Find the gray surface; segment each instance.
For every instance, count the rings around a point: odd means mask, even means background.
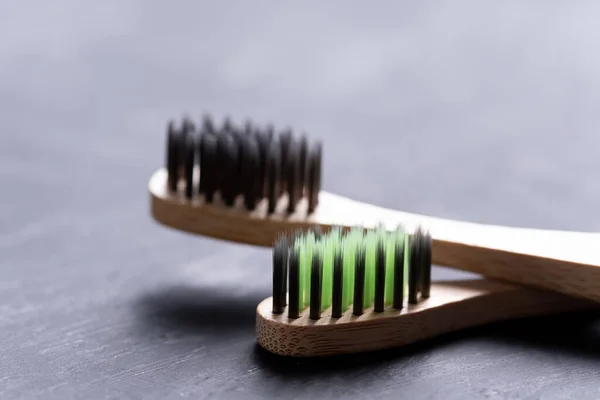
[[[324,187],[331,191],[392,208],[482,222],[560,229],[595,230],[600,228],[598,193],[599,141],[598,3],[588,2],[456,2],[352,4],[340,1],[291,6],[262,1],[218,3],[126,1],[5,1],[0,4],[0,160],[0,398],[260,398],[272,395],[287,398],[340,396],[358,398],[474,398],[579,399],[600,397],[598,364],[599,326],[594,317],[523,322],[458,334],[408,350],[348,359],[342,363],[283,363],[254,348],[253,307],[268,294],[269,251],[193,237],[158,226],[149,218],[146,181],[163,160],[163,131],[167,117],[205,111],[290,125],[325,140]],[[433,278],[456,277],[460,274],[437,269]]]

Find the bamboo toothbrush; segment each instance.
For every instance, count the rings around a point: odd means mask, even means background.
[[[184,119],[180,129],[170,122],[167,136],[167,166],[156,171],[149,182],[152,215],[158,222],[176,229],[216,238],[255,245],[271,246],[279,233],[307,229],[318,225],[324,232],[334,226],[347,228],[358,225],[371,228],[383,222],[387,228],[401,224],[410,230],[422,223],[433,235],[433,263],[477,273],[493,278],[555,291],[600,302],[600,252],[595,249],[600,243],[600,234],[486,225],[432,217],[388,209],[350,199],[321,190],[321,145],[319,141],[310,142],[305,135],[296,138],[289,129],[277,135],[272,125],[261,129],[250,123],[240,128],[227,119],[219,129],[208,115],[198,129],[189,119]]]
[[[431,283],[432,236],[420,228],[410,234],[400,227],[394,231],[357,227],[345,233],[339,228],[334,228],[325,234],[309,230],[290,236],[280,236],[273,249],[272,296],[261,302],[257,308],[256,329],[257,342],[265,349],[279,355],[301,357],[327,356],[384,349],[408,344],[461,329],[503,320],[599,306],[595,303],[553,292],[531,289],[485,280]]]

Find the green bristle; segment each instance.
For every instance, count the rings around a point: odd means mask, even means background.
[[[323,277],[322,282],[323,286],[322,291],[322,311],[331,306],[332,296],[333,272],[333,268],[335,244],[334,245],[336,239],[330,233],[323,238],[321,247],[323,264]]]
[[[359,227],[354,227],[347,233],[342,242],[344,258],[343,264],[344,276],[343,294],[342,303],[343,309],[346,309],[353,301],[355,266],[355,258],[357,245],[362,240],[363,234],[363,229]]]
[[[312,243],[311,254],[311,259],[312,261],[313,256],[320,255],[319,261],[320,259],[322,266],[321,270],[323,271],[321,278],[321,290],[323,290],[323,277],[324,273],[323,252],[323,241],[315,238],[314,242]],[[323,303],[322,299],[321,304],[321,310],[323,309],[322,307]],[[323,299],[324,294],[322,292],[321,298]]]
[[[394,274],[394,254],[395,242],[394,238],[393,233],[390,233],[385,236],[385,240],[386,264],[386,273],[385,296],[385,305],[391,305],[393,301]]]
[[[342,306],[342,310],[346,310],[352,301],[352,288],[354,283],[353,278],[352,272],[354,269],[354,265],[353,248],[346,237],[341,243],[343,258],[343,265]]]
[[[299,298],[298,302],[300,309],[304,308],[308,300],[306,298],[307,278],[309,278],[307,272],[309,261],[306,257],[305,247],[306,238],[303,236],[299,236],[295,242],[295,246],[297,247],[299,256]]]
[[[410,252],[410,236],[409,234],[405,234],[402,231],[402,235],[404,239],[405,258],[404,261],[404,277],[405,289],[405,293],[407,293],[408,283],[408,272],[409,268]]]
[[[377,245],[376,234],[374,231],[368,231],[364,238],[365,258],[365,277],[364,300],[363,304],[365,309],[371,306],[374,298],[375,273],[376,253],[376,243]]]
[[[342,271],[341,309],[342,313],[349,311],[354,300],[355,272],[356,255],[360,248],[364,252],[365,262],[364,297],[363,306],[365,310],[372,308],[375,298],[376,262],[379,243],[383,243],[385,266],[384,301],[385,307],[393,305],[394,295],[394,265],[395,250],[398,243],[402,243],[404,248],[404,293],[408,293],[408,264],[410,257],[410,245],[411,235],[407,234],[401,226],[392,231],[387,231],[382,225],[374,229],[365,230],[361,227],[355,227],[344,233],[340,228],[334,227],[327,233],[317,237],[313,231],[296,237],[291,247],[298,253],[299,263],[299,284],[298,303],[300,311],[305,310],[310,306],[311,290],[311,275],[313,254],[317,254],[322,262],[321,291],[321,314],[332,307],[333,295],[333,276],[335,255],[338,250],[342,256]]]
[[[312,260],[313,248],[315,244],[315,236],[314,232],[309,232],[306,236],[303,245],[303,249],[304,259],[301,258],[301,262],[303,263],[304,279],[305,284],[304,289],[304,307],[308,307],[310,303],[311,278],[310,280],[311,272]]]

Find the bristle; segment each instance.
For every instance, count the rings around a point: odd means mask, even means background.
[[[224,132],[231,133],[233,130],[233,124],[230,117],[228,116],[227,115],[224,119],[222,128],[222,132]]]
[[[197,129],[194,122],[187,117],[183,118],[178,129],[172,120],[167,123],[166,155],[167,185],[169,191],[176,192],[183,190],[184,197],[191,201],[195,196],[203,196],[207,203],[214,203],[214,194],[219,193],[224,205],[232,208],[236,203],[235,199],[241,195],[248,210],[254,210],[263,198],[267,200],[267,213],[271,214],[278,210],[277,205],[286,193],[289,204],[284,212],[293,213],[303,197],[307,197],[309,212],[314,212],[317,206],[321,183],[321,146],[320,142],[310,143],[304,134],[299,138],[294,138],[291,128],[276,131],[271,124],[262,129],[248,120],[244,125],[237,126],[228,116],[218,128],[209,115],[203,115]],[[190,135],[195,145],[193,152],[194,166],[191,174],[189,168],[192,155],[188,146]],[[246,156],[245,151],[252,151],[252,155]],[[199,165],[200,174],[194,172]],[[185,185],[178,184],[184,179]]]
[[[279,134],[280,153],[280,166],[279,168],[282,174],[285,174],[290,157],[289,151],[292,138],[292,133],[291,129],[286,129]],[[280,187],[280,195],[288,190],[287,183],[288,183],[286,178],[282,176]]]
[[[322,293],[322,279],[323,265],[320,252],[314,250],[312,257],[310,276],[311,287],[310,294],[310,309],[309,314],[310,318],[315,320],[320,319],[321,315]]]
[[[213,135],[207,135],[203,137],[202,146],[203,152],[200,159],[200,166],[201,174],[204,170],[204,184],[203,189],[205,198],[208,203],[212,203],[214,194],[218,187],[217,182],[216,170],[218,169],[217,162],[217,138]]]
[[[312,200],[315,210],[319,203],[319,194],[322,183],[321,184],[322,174],[321,168],[322,166],[322,144],[319,140],[315,144],[314,156],[316,160],[314,164],[316,170],[314,173],[314,183],[312,187],[312,193],[311,191]]]
[[[363,314],[364,309],[365,295],[365,261],[366,263],[365,254],[365,249],[363,244],[359,244],[356,252],[355,271],[354,293],[353,296],[353,314],[358,316]]]
[[[318,226],[309,230],[279,235],[274,250],[273,276],[273,302],[275,311],[287,307],[287,313],[290,318],[297,318],[307,309],[309,319],[320,319],[324,313],[333,318],[341,318],[347,311],[357,316],[372,312],[380,313],[388,309],[402,310],[407,292],[408,304],[417,304],[420,299],[426,299],[430,296],[431,274],[431,235],[421,228],[409,236],[401,227],[394,231],[388,231],[382,226],[375,229],[364,229],[358,226],[346,231],[333,225],[328,231],[319,233]],[[288,305],[284,302],[289,291]],[[290,260],[281,264],[280,259]]]
[[[390,306],[393,304],[394,288],[395,275],[394,272],[394,262],[395,242],[393,239],[393,233],[388,233],[383,237],[384,255],[385,281],[384,296],[384,302],[385,306]]]
[[[272,124],[268,124],[265,129],[266,136],[269,142],[271,142],[273,138],[274,134],[274,128]]]
[[[283,280],[281,292],[282,296],[282,303],[284,307],[288,305],[287,293],[288,289],[288,281],[289,259],[289,238],[284,236],[280,237],[284,261],[283,266]]]
[[[375,285],[375,278],[374,274],[375,270],[376,252],[376,246],[375,231],[368,231],[365,236],[364,247],[365,255],[364,253],[365,265],[365,274],[363,308],[368,308],[370,305],[373,298]]]
[[[321,239],[323,235],[323,232],[320,225],[316,225],[312,227],[311,231],[317,240]]]
[[[231,182],[226,180],[225,177],[226,171],[228,167],[229,155],[229,149],[232,145],[233,137],[228,133],[223,132],[221,135],[217,136],[216,163],[215,168],[212,173],[213,173],[216,189],[220,191],[222,196],[227,192],[226,184],[231,184]]]
[[[174,126],[174,122],[170,121],[168,125],[167,142],[167,158],[166,165],[168,173],[168,184],[171,191],[177,191],[179,160],[178,162],[179,135]]]
[[[325,235],[319,241],[319,250],[321,253],[321,260],[323,264],[322,279],[322,300],[321,311],[323,311],[331,306],[332,298],[332,293],[334,260],[335,246],[330,235]]]
[[[334,257],[333,276],[332,299],[332,317],[337,318],[341,317],[344,308],[343,307],[342,299],[343,297],[343,281],[344,277],[343,262],[343,255],[342,251],[341,246],[336,249],[336,252]]]
[[[267,189],[268,209],[268,213],[271,214],[275,212],[277,201],[280,195],[280,173],[281,161],[280,146],[277,141],[273,141],[271,144],[268,155],[267,164]]]
[[[206,114],[202,116],[202,131],[206,134],[213,134],[216,132],[213,124],[212,119],[209,114]]]
[[[224,153],[222,156],[224,161],[221,166],[223,169],[222,196],[225,204],[230,207],[234,205],[238,184],[237,186],[238,177],[237,173],[239,168],[238,164],[239,162],[239,149],[238,144],[233,135],[229,135],[228,139],[225,143]]]
[[[254,129],[253,124],[251,120],[246,120],[245,124],[244,125],[244,133],[246,136],[250,136],[253,133]]]
[[[311,213],[315,210],[318,204],[318,199],[320,184],[320,179],[321,147],[320,143],[318,141],[311,150],[308,157],[307,187],[308,207],[308,212]]]
[[[301,196],[301,189],[300,174],[297,148],[297,144],[292,138],[288,146],[287,161],[285,169],[282,169],[282,173],[286,173],[286,189],[288,196],[288,202],[287,213],[293,213]]]
[[[310,302],[310,295],[312,287],[311,277],[311,273],[312,259],[316,240],[314,232],[308,232],[304,238],[302,243],[303,249],[302,255],[305,256],[301,260],[304,276],[304,307],[309,306]]]
[[[183,128],[183,132],[184,130],[186,137],[187,135],[191,135],[193,136],[196,130],[196,126],[189,116],[184,116],[182,124]]]
[[[301,287],[300,283],[301,275],[299,260],[299,248],[292,246],[290,250],[289,261],[289,283],[288,287],[289,295],[288,314],[289,318],[297,318],[299,315],[301,300],[300,294],[301,292]]]
[[[273,254],[273,292],[272,296],[273,302],[272,309],[274,314],[278,314],[282,313],[285,306],[286,288],[285,282],[287,277],[288,253],[288,243],[285,237],[279,238],[274,247]]]
[[[429,232],[423,232],[421,242],[422,245],[421,250],[422,255],[421,258],[421,265],[420,267],[422,272],[421,293],[422,298],[430,298],[431,276],[432,252],[432,240],[431,236]]]
[[[186,198],[191,199],[193,194],[193,190],[194,184],[193,177],[195,164],[196,146],[195,141],[195,137],[190,134],[185,139],[184,149],[185,149],[184,165],[185,175],[185,194]]]
[[[266,187],[265,187],[267,171],[267,163],[268,153],[270,142],[267,135],[262,131],[258,131],[255,137],[257,141],[259,150],[259,156],[258,191],[259,197],[262,198],[266,196]]]
[[[418,302],[418,293],[420,288],[421,278],[421,274],[419,270],[421,263],[420,259],[421,255],[420,249],[421,243],[421,237],[417,234],[413,234],[409,241],[410,252],[409,261],[408,286],[408,303],[415,304]]]
[[[248,136],[243,141],[242,166],[241,173],[243,188],[242,192],[246,209],[251,210],[255,209],[258,197],[258,191],[259,183],[257,178],[259,173],[259,154],[258,145],[254,136]]]
[[[303,196],[307,186],[307,170],[308,164],[307,160],[308,156],[308,140],[306,135],[302,135],[300,140],[298,162],[299,160],[299,180],[302,191],[300,192],[300,196]]]
[[[385,305],[385,283],[386,275],[385,277],[386,268],[384,248],[384,244],[382,239],[379,239],[377,243],[376,253],[375,276],[374,310],[376,312],[383,312]]]
[[[184,118],[182,122],[180,133],[180,139],[178,145],[178,164],[179,162],[178,171],[178,175],[179,179],[185,179],[185,163],[188,141],[189,136],[193,136],[193,125],[188,118]]]
[[[402,309],[403,305],[405,281],[404,282],[405,270],[405,239],[403,234],[400,240],[398,240],[399,233],[393,245],[394,256],[393,261],[394,276],[393,283],[394,292],[393,299],[393,308],[398,309]]]
[[[204,144],[205,136],[202,131],[197,133],[195,143],[196,141],[196,153],[197,151],[196,158],[197,158],[196,163],[199,168],[199,172],[198,193],[199,195],[203,195],[205,191],[204,187],[206,178],[206,170],[202,166],[202,155],[204,152],[203,148]]]
[[[233,192],[235,196],[243,195],[244,191],[245,182],[243,179],[243,165],[244,151],[246,147],[245,143],[249,139],[240,130],[234,130],[234,136],[237,149],[237,155],[235,173],[233,189]]]

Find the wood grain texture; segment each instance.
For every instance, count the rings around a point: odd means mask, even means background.
[[[353,316],[351,308],[338,319],[329,317],[329,310],[325,310],[320,320],[310,320],[307,308],[297,320],[288,318],[285,309],[283,314],[271,313],[272,298],[265,299],[257,306],[256,325],[257,342],[265,349],[279,355],[299,357],[328,356],[386,349],[407,345],[451,332],[509,319],[599,308],[597,303],[543,290],[536,290],[485,280],[470,281],[437,282],[432,285],[430,298],[413,305],[408,303],[401,311],[388,308],[381,313],[374,313],[370,307],[362,316]]]
[[[243,209],[239,201],[235,208],[227,208],[217,200],[210,204],[205,204],[199,195],[188,201],[181,192],[172,193],[166,188],[167,175],[165,169],[158,169],[151,178],[148,185],[150,196],[152,216],[161,223],[176,229],[211,237],[254,245],[271,246],[278,232],[304,230],[310,227],[319,226],[325,231],[335,225],[346,228],[359,225],[369,228],[382,224],[391,229],[402,223],[410,232],[422,223],[431,233],[433,240],[433,263],[481,274],[485,276],[545,289],[600,302],[600,234],[590,233],[542,230],[486,225],[436,218],[388,209],[356,201],[323,191],[319,195],[319,205],[313,214],[307,215],[305,199],[300,202],[295,212],[289,216],[285,212],[287,200],[285,196],[280,199],[276,213],[267,216],[264,200],[252,213]]]

